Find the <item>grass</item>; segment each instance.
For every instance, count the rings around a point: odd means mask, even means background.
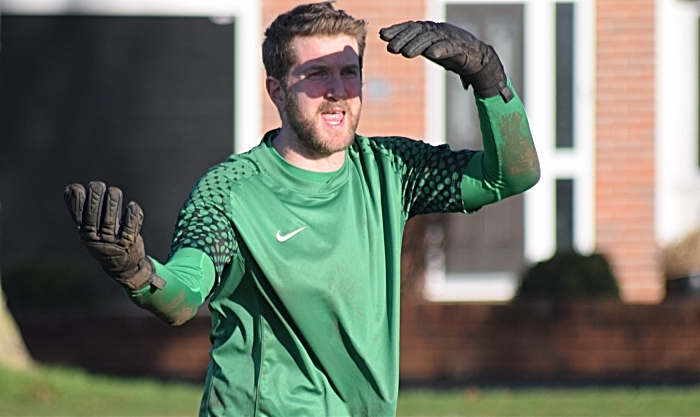
[[[448,390],[440,391],[421,389],[404,390],[399,395],[398,416],[700,416],[700,387],[692,386],[680,387],[660,386],[636,388],[624,387],[600,388],[527,388],[511,389],[501,388]],[[29,373],[0,369],[0,416],[193,416],[197,414],[202,388],[199,384],[165,382],[147,379],[128,379],[94,375],[73,368],[41,366]]]
[[[494,388],[482,390],[476,388],[438,392],[431,390],[418,390],[404,391],[400,394],[397,414],[401,416],[570,416],[592,417],[597,416],[700,416],[700,387],[678,387],[662,386],[637,388],[626,387],[594,388],[522,388],[516,389]]]
[[[49,366],[41,366],[28,373],[0,369],[0,416],[197,416],[202,388],[194,384],[164,382],[146,379],[126,379],[92,375],[78,369]]]

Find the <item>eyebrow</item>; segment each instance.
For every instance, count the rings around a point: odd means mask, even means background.
[[[318,63],[320,64],[313,64],[305,68],[304,67],[303,73],[316,70],[323,70],[327,69],[332,66],[327,64],[322,64]],[[340,68],[343,69],[358,69],[359,71],[359,65],[355,63],[351,63],[351,64],[344,65]]]
[[[330,67],[330,65],[324,64],[313,64],[309,66],[305,68],[304,68],[303,72],[306,72],[316,70],[321,70],[326,69]]]

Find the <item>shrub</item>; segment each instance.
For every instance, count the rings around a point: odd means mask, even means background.
[[[666,246],[662,249],[664,274],[667,279],[672,279],[681,278],[700,273],[700,230],[693,230],[681,239]]]
[[[589,255],[583,255],[573,251],[563,251],[555,254],[550,259],[537,263],[526,270],[521,280],[517,293],[516,298],[574,299],[591,297],[620,299],[619,286],[608,261],[604,255],[597,253]]]

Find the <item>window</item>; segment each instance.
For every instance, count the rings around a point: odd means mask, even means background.
[[[505,1],[435,0],[429,3],[428,19],[448,21],[464,28],[495,48],[513,85],[525,104],[544,173],[539,184],[524,195],[512,197],[470,215],[437,215],[430,218],[426,239],[428,247],[425,297],[437,301],[507,301],[513,297],[521,273],[529,263],[548,258],[558,249],[574,248],[584,251],[593,249],[593,217],[593,64],[594,3],[589,0],[560,1],[544,0]],[[444,91],[444,95],[427,95],[426,100],[426,138],[433,143],[448,143],[454,148],[481,149],[481,137],[472,93],[463,91],[456,76],[427,64],[427,91]]]

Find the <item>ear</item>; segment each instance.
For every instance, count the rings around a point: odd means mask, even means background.
[[[267,93],[270,98],[277,108],[279,112],[282,112],[285,106],[286,100],[286,96],[285,91],[282,87],[281,82],[274,77],[268,76],[265,81]]]

